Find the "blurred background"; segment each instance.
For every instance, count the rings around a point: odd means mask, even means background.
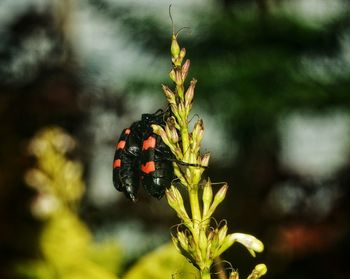
[[[179,264],[167,247],[170,228],[179,221],[164,200],[152,199],[140,190],[138,203],[132,203],[113,188],[112,181],[112,166],[115,144],[122,129],[140,118],[142,113],[151,113],[166,106],[160,83],[171,84],[167,74],[171,67],[169,50],[171,31],[168,9],[170,2],[158,0],[1,0],[0,5],[0,155],[0,278],[167,278],[176,273],[179,278],[194,278],[186,263]],[[227,181],[230,186],[227,198],[216,214],[218,220],[227,219],[230,231],[253,234],[263,241],[266,248],[263,254],[254,259],[238,244],[223,255],[245,277],[256,263],[265,262],[270,270],[265,278],[349,278],[345,255],[350,246],[349,207],[350,157],[350,0],[174,0],[172,12],[176,27],[189,26],[179,37],[180,45],[185,47],[192,66],[189,76],[198,79],[193,114],[197,113],[203,118],[206,131],[203,149],[211,152],[212,158],[207,174],[216,182]],[[41,149],[56,154],[47,159]],[[61,191],[59,185],[72,185]],[[157,273],[163,268],[170,274]]]

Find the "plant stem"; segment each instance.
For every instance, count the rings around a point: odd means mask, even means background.
[[[203,269],[205,270],[201,270],[200,274],[201,278],[202,279],[211,279],[211,277],[210,273],[208,269]]]
[[[181,131],[182,149],[184,157],[184,161],[187,162],[189,156],[188,155],[190,150],[189,135],[188,129],[186,125],[185,125],[181,127]]]
[[[198,190],[196,187],[192,187],[194,188],[189,189],[189,194],[190,202],[192,217],[194,228],[198,227],[201,221],[201,213],[199,201],[198,196]]]

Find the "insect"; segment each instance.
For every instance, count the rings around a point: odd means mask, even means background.
[[[123,130],[116,147],[113,164],[113,183],[115,188],[123,193],[134,202],[139,188],[141,184],[147,193],[154,197],[159,199],[163,197],[165,192],[165,188],[170,185],[174,177],[172,165],[174,157],[169,148],[162,140],[160,136],[154,134],[151,125],[155,123],[164,127],[166,118],[170,116],[170,111],[159,110],[153,114],[143,114],[140,121],[135,122],[128,128]]]

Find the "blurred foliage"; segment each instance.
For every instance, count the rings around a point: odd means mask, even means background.
[[[191,263],[187,262],[185,258],[181,255],[178,252],[175,248],[172,243],[168,243],[158,248],[152,252],[144,256],[125,274],[124,279],[162,279],[166,278],[181,279],[191,279],[198,278],[199,274],[197,270]]]
[[[56,127],[51,127],[38,132],[29,145],[29,152],[35,156],[37,162],[35,167],[26,173],[26,182],[37,191],[37,196],[31,204],[31,210],[34,216],[42,220],[43,224],[39,239],[39,258],[25,261],[17,264],[15,268],[17,275],[21,278],[75,278],[115,278],[121,263],[121,250],[115,242],[109,241],[102,243],[95,243],[90,232],[77,215],[77,208],[85,188],[82,179],[82,169],[81,164],[68,158],[67,154],[73,150],[76,144],[73,138],[61,129]]]

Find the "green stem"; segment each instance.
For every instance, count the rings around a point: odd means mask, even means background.
[[[201,279],[211,279],[211,277],[210,273],[208,269],[203,269],[205,270],[201,270],[200,275],[201,275]]]
[[[198,189],[196,188],[190,188],[189,190],[189,194],[191,209],[192,217],[194,224],[198,226],[198,225],[201,221],[201,213],[199,201],[198,196]]]
[[[182,149],[184,158],[183,158],[186,163],[188,159],[188,153],[190,150],[189,135],[187,126],[186,124],[181,127],[181,131]]]

